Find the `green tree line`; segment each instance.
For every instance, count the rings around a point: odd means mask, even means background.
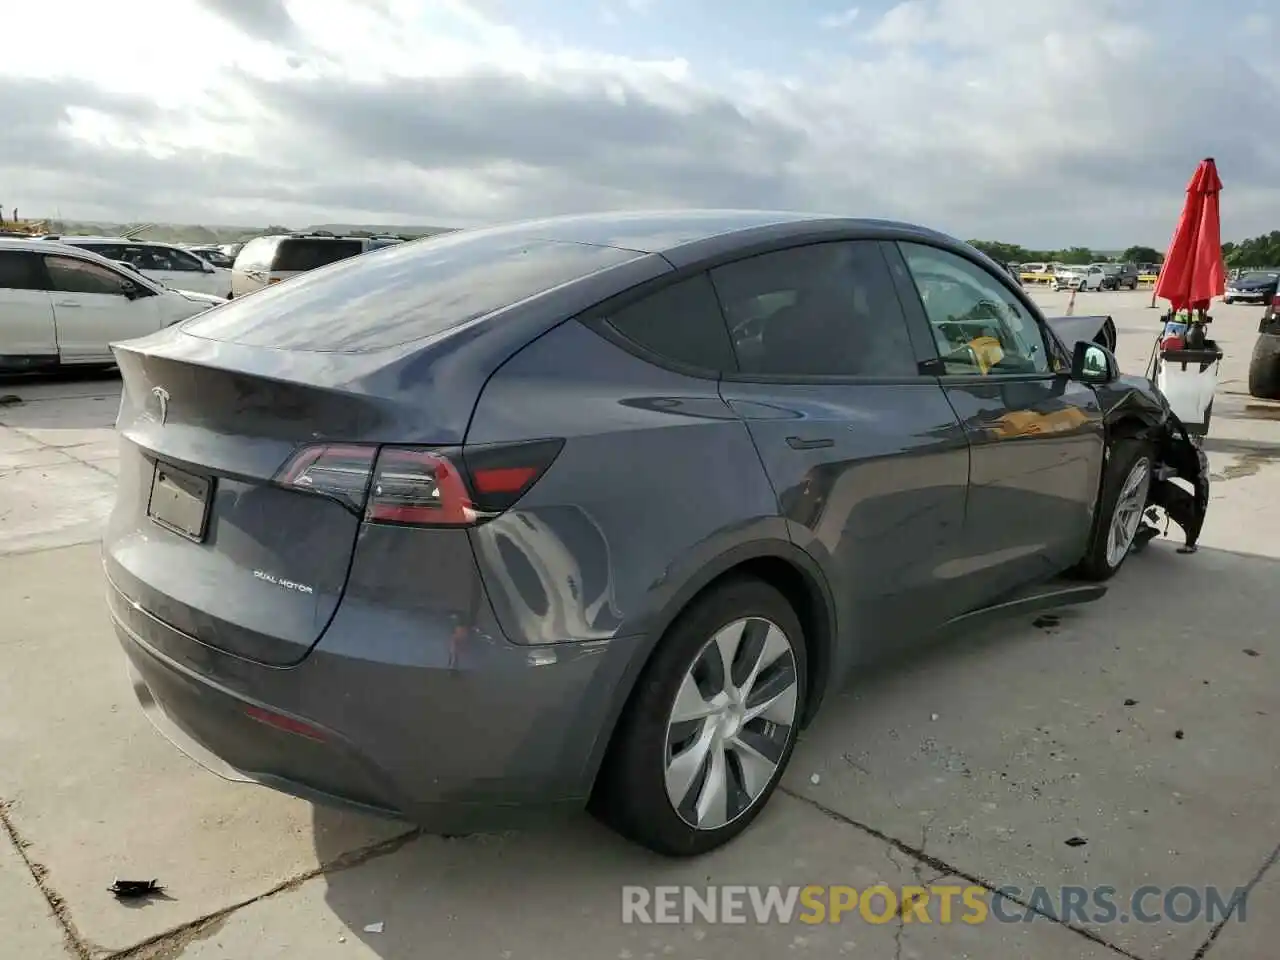
[[[1280,266],[1280,231],[1273,231],[1268,234],[1256,237],[1239,243],[1227,242],[1222,245],[1224,259],[1229,267],[1273,267]]]
[[[1117,256],[1106,256],[1084,247],[1073,247],[1055,250],[1037,250],[999,241],[969,240],[970,244],[996,260],[1009,263],[1054,262],[1070,264],[1083,264],[1112,261],[1124,263],[1163,263],[1163,253],[1147,246],[1136,245],[1128,248]],[[1222,243],[1223,258],[1228,267],[1280,267],[1280,230],[1268,234],[1238,242],[1231,241]]]
[[[970,244],[998,261],[1011,263],[1053,262],[1069,264],[1087,264],[1101,262],[1161,263],[1164,255],[1153,248],[1137,245],[1129,247],[1117,256],[1104,255],[1088,248],[1079,246],[1053,250],[1040,250],[1025,248],[1019,245],[995,241],[969,240]]]

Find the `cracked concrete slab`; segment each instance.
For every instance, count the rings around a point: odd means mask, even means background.
[[[1157,542],[1146,555],[1132,558],[1102,602],[1067,610],[1042,628],[1022,621],[922,652],[913,662],[869,675],[830,704],[801,742],[785,782],[789,788],[861,823],[868,824],[1001,887],[1115,886],[1119,903],[1147,884],[1232,888],[1251,879],[1261,854],[1280,836],[1280,809],[1274,804],[1280,757],[1262,746],[1272,740],[1280,710],[1280,648],[1273,625],[1280,619],[1280,597],[1274,592],[1280,561],[1204,550],[1188,558]],[[1143,957],[1189,957],[1210,931],[1206,920],[1191,923],[1085,925]],[[1088,840],[1079,847],[1065,845],[1074,836]]]
[[[665,861],[649,856],[586,820],[545,832],[455,840],[421,837],[392,856],[318,878],[253,905],[195,934],[183,944],[183,960],[198,960],[251,955],[260,960],[297,957],[413,960],[429,954],[434,960],[544,960],[548,957],[697,958],[804,957],[873,960],[947,960],[967,956],[996,960],[1101,960],[1115,954],[1054,923],[963,923],[959,906],[946,926],[937,910],[905,925],[894,918],[870,923],[855,910],[835,922],[803,923],[796,914],[789,923],[709,923],[695,913],[679,925],[622,923],[623,886],[687,885],[700,891],[734,885],[846,884],[860,891],[883,883],[896,890],[916,882],[910,863],[879,841],[832,820],[802,801],[778,794],[747,841],[692,861]],[[317,810],[317,826],[333,815]],[[381,923],[380,933],[365,929]]]
[[[0,453],[10,457],[27,452],[41,450],[45,445],[31,437],[15,429],[4,426],[0,420]],[[15,458],[15,466],[29,465]]]
[[[0,473],[0,555],[99,541],[103,525],[114,503],[116,481],[109,472],[66,457],[60,462],[52,459],[54,450],[43,448],[35,451],[37,460],[52,460],[45,465],[31,466]]]
[[[93,956],[108,956],[262,893],[336,858],[406,831],[404,825],[352,816],[328,819],[317,837],[309,804],[254,786],[224,782],[181,755],[145,721],[125,676],[124,659],[107,620],[98,547],[89,545],[0,558],[0,611],[4,611],[5,629],[0,635],[0,764],[11,819],[30,843],[29,855],[47,869],[46,881],[64,900],[77,930]],[[161,880],[169,897],[135,908],[117,903],[105,889],[116,876]]]
[[[1280,939],[1280,861],[1280,847],[1277,847],[1263,864],[1263,871],[1247,900],[1245,910],[1230,919],[1221,929],[1206,955],[1214,959],[1231,960],[1238,958],[1268,958],[1276,956]]]
[[[4,955],[25,960],[66,960],[70,955],[64,946],[62,930],[47,901],[38,888],[26,863],[4,830],[0,828],[0,925]]]

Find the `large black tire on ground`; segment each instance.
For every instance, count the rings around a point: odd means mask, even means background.
[[[1127,552],[1113,565],[1108,558],[1108,541],[1122,488],[1137,464],[1145,458],[1149,477],[1154,465],[1154,447],[1149,441],[1133,438],[1119,438],[1112,442],[1089,540],[1085,555],[1071,573],[1082,579],[1097,582],[1108,580],[1119,570],[1127,556]]]
[[[782,594],[765,582],[750,576],[726,580],[695,599],[667,629],[642,673],[619,722],[589,803],[592,814],[628,839],[660,854],[679,857],[700,855],[726,843],[746,829],[765,806],[790,761],[807,698],[805,638],[796,613]],[[792,641],[798,684],[796,720],[773,777],[750,809],[717,830],[698,830],[685,823],[669,803],[665,783],[668,717],[683,677],[707,642],[724,626],[743,617],[760,616],[778,625]]]
[[[1258,399],[1280,400],[1280,333],[1260,333],[1256,340],[1251,357],[1248,376],[1248,390],[1250,395]]]

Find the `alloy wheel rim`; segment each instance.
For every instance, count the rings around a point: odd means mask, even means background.
[[[725,625],[703,646],[682,678],[666,725],[665,784],[671,806],[686,824],[700,830],[715,830],[730,824],[755,806],[775,776],[793,734],[799,698],[797,663],[792,641],[778,625],[762,617],[744,617]]]
[[[1107,563],[1113,568],[1119,565],[1132,545],[1142,521],[1150,479],[1150,462],[1144,457],[1138,460],[1131,469],[1123,484],[1114,509],[1107,541]]]

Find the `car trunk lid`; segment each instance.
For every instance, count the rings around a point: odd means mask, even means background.
[[[301,355],[283,360],[269,351],[219,344],[216,366],[208,361],[209,343],[187,336],[149,345],[141,341],[114,349],[125,384],[117,424],[122,442],[118,494],[104,542],[111,581],[129,600],[155,617],[210,646],[262,664],[285,665],[301,660],[323,633],[341,598],[361,521],[360,508],[372,445],[393,439],[439,444],[459,443],[475,397],[458,395],[455,403],[438,402],[434,419],[384,388],[389,368],[367,356]],[[351,499],[313,494],[281,483],[296,452],[338,438],[318,468],[351,484]]]

